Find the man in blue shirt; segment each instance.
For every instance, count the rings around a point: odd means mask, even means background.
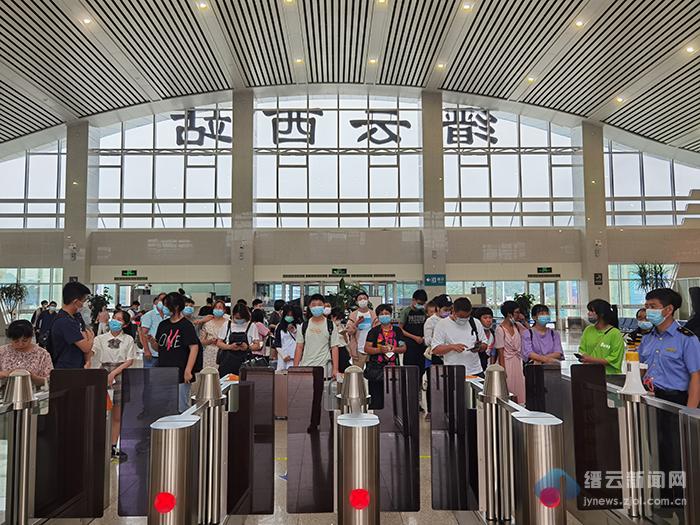
[[[82,317],[78,312],[82,309],[90,293],[89,288],[78,282],[69,282],[64,286],[62,294],[63,305],[61,311],[57,314],[50,331],[51,345],[50,343],[52,357],[56,369],[66,369],[83,368],[92,349],[94,334],[86,325]]]
[[[644,336],[638,350],[641,362],[648,365],[644,381],[658,398],[695,408],[700,404],[700,340],[690,331],[682,327],[673,318],[675,311],[680,308],[682,301],[681,295],[669,288],[660,288],[647,293],[645,306],[647,318],[655,327],[650,333]]]
[[[158,344],[155,338],[157,333],[159,324],[168,317],[162,313],[163,303],[166,293],[161,293],[153,300],[153,309],[145,313],[141,318],[141,326],[139,330],[139,334],[144,352],[144,367],[147,368],[158,366]]]

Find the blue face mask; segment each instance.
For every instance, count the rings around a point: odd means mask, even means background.
[[[379,322],[384,325],[391,323],[392,317],[391,315],[379,315],[378,318]]]
[[[416,304],[415,307],[415,309],[420,310],[424,310],[424,305],[422,304]]]
[[[294,321],[294,317],[292,316],[285,316],[284,319],[287,323],[292,323]]]
[[[164,305],[163,304],[160,310],[165,317],[169,317],[171,315],[171,311]]]
[[[662,325],[666,318],[663,315],[662,309],[647,309],[646,314],[647,320],[655,326]]]
[[[542,315],[537,317],[536,322],[541,326],[546,326],[547,324],[551,322],[551,316],[547,315]]]
[[[183,311],[183,314],[187,316],[189,316],[193,315],[194,311],[194,308],[191,306],[186,306]]]
[[[237,318],[238,319],[234,319],[235,324],[240,325],[245,324],[247,321],[245,319],[241,319]]]
[[[311,312],[314,317],[318,317],[324,315],[324,306],[315,306],[310,308]]]
[[[214,309],[213,311],[213,315],[218,318],[222,317],[224,314],[224,310],[220,309]]]
[[[111,332],[118,332],[122,330],[122,323],[117,320],[113,319],[108,322],[109,328]]]
[[[653,327],[653,323],[647,320],[648,321],[640,321],[639,320],[638,325],[641,330],[648,331],[652,329]]]

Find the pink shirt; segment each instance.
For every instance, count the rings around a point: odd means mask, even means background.
[[[44,378],[48,378],[53,367],[52,361],[48,352],[34,343],[29,350],[23,351],[17,351],[9,344],[0,347],[0,371],[13,371],[18,369],[22,369],[26,370],[32,374]]]

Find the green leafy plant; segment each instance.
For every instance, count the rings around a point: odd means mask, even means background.
[[[25,285],[17,283],[12,283],[0,286],[0,302],[2,302],[3,309],[5,313],[6,320],[12,320],[16,318],[18,309],[21,304],[26,298],[28,294],[28,290]]]
[[[529,319],[529,314],[536,301],[535,296],[529,293],[524,292],[522,293],[518,293],[514,295],[514,301],[519,305],[521,312],[525,314]]]
[[[88,304],[91,312],[91,318],[92,323],[94,323],[99,313],[112,302],[113,298],[109,292],[108,289],[104,289],[102,294],[98,294],[90,296],[88,300]]]
[[[631,273],[637,282],[637,287],[641,290],[648,292],[658,288],[665,288],[670,286],[671,280],[668,276],[664,264],[641,262],[636,264],[636,269]]]
[[[347,282],[342,278],[339,282],[337,294],[328,294],[326,298],[329,303],[334,307],[340,307],[346,312],[353,310],[356,306],[355,298],[358,293],[367,291],[357,283]],[[370,303],[370,309],[372,306]]]

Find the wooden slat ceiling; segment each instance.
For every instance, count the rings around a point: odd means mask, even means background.
[[[375,84],[434,88],[515,101],[587,117],[665,143],[700,152],[700,0],[686,0],[290,0],[16,0],[0,3],[0,143],[75,119],[161,99],[233,89],[299,84]],[[625,93],[624,103],[615,103],[615,97]],[[370,55],[380,62],[369,66]],[[581,18],[585,23],[578,27],[573,23]],[[437,62],[447,65],[438,73]],[[295,62],[302,52],[304,64]]]

